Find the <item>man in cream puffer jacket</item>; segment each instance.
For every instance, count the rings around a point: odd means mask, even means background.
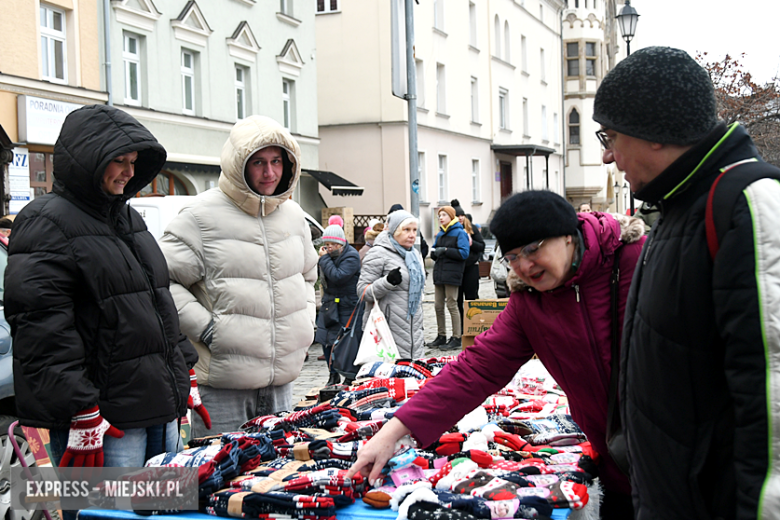
[[[236,123],[222,149],[219,186],[201,194],[168,225],[160,244],[169,266],[172,293],[176,303],[182,330],[195,345],[200,357],[195,369],[203,403],[211,412],[212,432],[234,431],[250,418],[291,408],[292,386],[302,367],[308,346],[312,343],[315,318],[314,284],[317,278],[317,254],[312,244],[310,230],[300,206],[290,199],[301,173],[299,145],[284,127],[268,117],[252,116]],[[206,435],[205,427],[198,417],[194,417],[193,436]]]

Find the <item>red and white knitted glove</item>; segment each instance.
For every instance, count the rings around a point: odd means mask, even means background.
[[[60,462],[60,467],[67,467],[72,460],[74,467],[103,467],[103,439],[105,434],[115,438],[120,438],[124,437],[124,432],[109,424],[100,414],[98,406],[80,412],[72,418],[69,434],[67,447]]]
[[[188,408],[192,409],[199,414],[207,429],[211,429],[212,424],[209,413],[202,403],[198,388],[197,379],[194,369],[189,370],[191,388],[190,389],[190,393],[188,399]]]

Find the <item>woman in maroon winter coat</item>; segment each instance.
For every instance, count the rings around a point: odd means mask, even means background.
[[[507,384],[523,364],[536,354],[568,396],[572,416],[601,457],[599,476],[604,487],[602,518],[633,518],[629,482],[609,456],[606,447],[606,429],[611,367],[611,279],[616,251],[620,248],[618,302],[619,326],[622,331],[624,308],[632,276],[644,239],[641,220],[624,217],[622,224],[611,215],[600,213],[578,214],[565,199],[549,191],[529,191],[514,195],[498,209],[490,226],[511,269],[507,282],[513,291],[508,304],[489,330],[476,338],[474,346],[463,352],[415,396],[400,408],[376,436],[358,452],[358,459],[350,472],[362,471],[373,482],[392,453],[395,440],[409,433],[424,446],[429,445],[461,418]]]

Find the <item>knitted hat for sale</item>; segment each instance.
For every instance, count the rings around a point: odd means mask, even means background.
[[[490,224],[490,230],[496,238],[503,253],[507,253],[516,248],[524,246],[535,241],[547,238],[576,234],[578,227],[578,218],[574,209],[568,201],[554,192],[543,190],[519,192],[506,200],[496,212]]]
[[[344,221],[342,217],[340,215],[334,214],[329,217],[328,221],[328,225],[337,225],[343,228],[344,226]]]
[[[691,145],[703,139],[717,123],[717,109],[713,85],[706,70],[684,51],[668,47],[646,47],[635,52],[620,62],[606,75],[598,89],[595,97],[593,119],[608,129],[633,137],[660,144]]]
[[[344,231],[341,226],[333,224],[325,228],[322,238],[322,242],[330,242],[342,245],[346,245],[347,241]]]

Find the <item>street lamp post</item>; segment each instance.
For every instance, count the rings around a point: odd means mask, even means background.
[[[628,185],[624,181],[623,188],[622,194],[623,193],[624,209],[625,211],[626,201],[626,195],[628,191]],[[631,216],[634,216],[634,205],[633,194],[631,194]]]
[[[620,196],[618,195],[620,192],[620,188],[621,188],[620,184],[616,181],[614,185],[615,202],[616,206],[616,213],[621,213],[620,208],[619,202],[620,200]]]
[[[627,45],[627,56],[630,56],[630,43],[634,36],[639,16],[640,16],[632,6],[630,0],[626,0],[624,6],[621,10],[619,15],[616,16],[621,33],[621,34]],[[634,201],[633,191],[630,197],[630,213],[633,217],[635,206]]]

